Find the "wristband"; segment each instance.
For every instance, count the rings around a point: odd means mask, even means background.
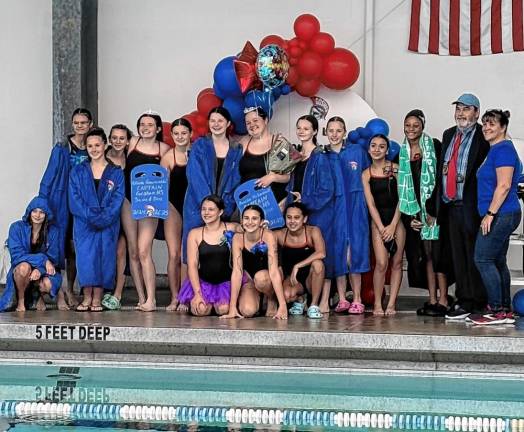
[[[486,214],[493,217],[497,215],[497,213],[495,212],[491,212],[493,211],[488,210]]]

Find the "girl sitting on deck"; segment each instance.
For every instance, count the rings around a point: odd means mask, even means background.
[[[230,261],[230,251],[231,243],[234,233],[235,224],[223,222],[221,218],[224,211],[224,202],[218,195],[209,195],[203,199],[201,206],[201,216],[205,226],[192,229],[189,233],[187,243],[188,277],[182,285],[178,298],[180,305],[179,310],[188,310],[189,305],[193,315],[200,316],[210,315],[213,309],[217,315],[228,314],[231,291],[231,277],[232,271]]]
[[[53,223],[53,216],[45,199],[41,197],[35,197],[29,204],[22,219],[13,223],[9,228],[8,246],[11,257],[11,267],[7,275],[6,286],[0,300],[0,311],[6,311],[16,306],[16,311],[22,312],[33,305],[33,292],[38,299],[36,306],[37,310],[45,310],[45,304],[41,294],[48,293],[54,298],[61,286],[62,278],[60,272],[56,270],[60,257],[60,234],[58,229]]]

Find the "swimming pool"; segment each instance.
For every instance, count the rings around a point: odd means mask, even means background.
[[[297,430],[338,430],[342,428],[367,429],[477,431],[481,432],[524,431],[524,381],[520,377],[498,376],[489,378],[470,376],[396,374],[384,371],[369,375],[339,370],[311,370],[257,368],[211,367],[179,365],[175,368],[150,366],[136,367],[130,364],[117,366],[46,364],[18,364],[2,363],[0,367],[0,430],[27,431],[45,430],[56,431],[89,430],[184,430],[228,430],[242,428]]]

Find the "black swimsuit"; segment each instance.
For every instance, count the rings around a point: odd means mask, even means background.
[[[125,177],[125,195],[127,199],[131,202],[131,171],[137,166],[145,164],[160,164],[160,142],[158,142],[158,154],[154,155],[143,153],[137,149],[141,138],[139,138],[136,145],[132,151],[128,153],[127,157],[126,164],[124,171]]]
[[[286,241],[288,233],[287,227],[285,234],[283,244],[281,248],[281,264],[283,271],[285,277],[289,277],[291,274],[295,265],[300,262],[310,257],[316,250],[309,244],[307,234],[307,229],[305,226],[305,241],[303,245],[299,246],[294,246],[286,245]],[[310,265],[300,268],[297,274],[297,280],[301,283],[304,288],[306,288],[306,281],[310,272]]]
[[[183,215],[183,206],[186,192],[188,184],[186,173],[187,165],[180,166],[176,164],[175,149],[173,149],[174,166],[170,173],[169,194],[169,199],[170,203],[174,206],[181,216]]]
[[[252,279],[253,279],[256,273],[262,270],[268,270],[268,253],[258,250],[254,252],[250,250],[246,249],[245,245],[244,234],[243,235],[243,247],[242,252],[243,270],[249,274]],[[264,245],[266,244],[262,240],[263,230],[260,239],[258,243],[254,245],[254,247]]]
[[[249,152],[249,145],[252,139],[251,137],[239,162],[239,171],[241,178],[241,183],[254,179],[258,179],[268,174],[267,165],[267,159],[269,151],[262,154],[253,154]],[[287,196],[286,188],[286,184],[284,183],[273,182],[270,187],[278,203],[281,201]]]
[[[379,213],[382,223],[385,226],[389,225],[392,221],[395,214],[398,202],[399,201],[397,187],[397,182],[396,178],[392,173],[386,176],[373,176],[370,169],[370,178],[369,182],[372,195],[374,199],[376,208]]]
[[[219,244],[209,244],[204,239],[204,227],[202,227],[202,239],[198,247],[199,261],[199,278],[202,280],[211,284],[220,284],[224,282],[230,281],[232,272],[230,265],[230,250],[226,241]]]

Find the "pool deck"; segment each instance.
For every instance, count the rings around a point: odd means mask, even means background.
[[[404,370],[438,371],[444,372],[524,374],[524,318],[518,319],[515,325],[476,326],[462,322],[447,322],[442,318],[417,317],[413,312],[402,312],[393,317],[374,317],[370,314],[358,316],[331,315],[320,320],[311,320],[304,317],[291,317],[285,322],[262,317],[251,319],[221,320],[216,317],[195,318],[184,314],[159,311],[152,313],[129,311],[94,313],[51,310],[44,312],[31,311],[22,313],[14,312],[0,314],[0,359],[53,360],[118,362],[217,364],[233,367],[241,365],[261,366],[280,365],[288,367],[313,368]]]

